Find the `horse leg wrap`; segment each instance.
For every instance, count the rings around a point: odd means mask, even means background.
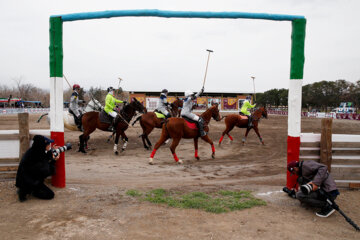
[[[211,145],[212,151],[214,154],[215,152],[215,148],[213,144]]]
[[[128,142],[126,140],[123,145],[122,149],[126,149],[127,145]]]
[[[200,157],[198,155],[198,151],[199,150],[195,149],[195,158],[196,158]]]
[[[233,137],[232,136],[228,134],[228,138],[229,137],[231,141],[233,141]]]
[[[173,153],[173,154],[174,159],[177,163],[179,160],[177,156],[176,153]]]
[[[243,138],[242,140],[243,144],[246,140],[246,138]]]
[[[114,152],[117,152],[118,144],[114,144]]]
[[[219,143],[220,145],[224,137],[224,135],[222,135],[219,141]]]
[[[151,152],[150,158],[153,158],[157,150],[158,149],[153,149],[152,154]]]

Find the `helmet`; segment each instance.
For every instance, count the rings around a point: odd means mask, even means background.
[[[186,90],[184,93],[185,97],[188,97],[193,94],[193,91],[189,90]]]
[[[251,100],[253,98],[251,97],[253,96],[250,95],[246,96],[246,98],[247,100]]]
[[[114,91],[114,88],[112,87],[108,87],[107,90],[107,92]]]
[[[73,90],[78,89],[80,89],[80,85],[76,84],[73,85]]]
[[[168,91],[167,89],[164,89],[160,92],[162,93],[166,93],[167,95]]]

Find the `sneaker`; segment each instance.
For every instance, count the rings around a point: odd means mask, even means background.
[[[335,208],[334,210],[331,206],[327,205],[328,206],[323,207],[320,211],[316,213],[317,216],[326,218],[327,217],[328,217],[335,212]]]

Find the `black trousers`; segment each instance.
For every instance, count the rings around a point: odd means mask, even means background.
[[[33,196],[38,198],[41,199],[49,200],[54,198],[54,194],[55,195],[53,191],[43,183],[41,183],[36,187],[32,189],[19,188],[19,196],[25,199],[27,194],[32,194]]]
[[[306,204],[311,207],[317,208],[321,208],[326,206],[327,204],[326,199],[317,191],[311,192],[311,193],[307,195],[300,191],[296,193],[296,198],[302,203]],[[334,201],[336,197],[333,197]]]

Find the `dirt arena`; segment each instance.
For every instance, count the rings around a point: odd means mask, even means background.
[[[360,236],[337,211],[331,217],[324,219],[317,217],[314,209],[307,209],[281,191],[286,181],[286,161],[287,117],[270,115],[268,119],[261,120],[259,128],[266,145],[262,146],[254,132],[250,132],[246,145],[242,146],[241,142],[245,129],[234,129],[231,133],[235,141],[230,145],[229,138],[225,138],[220,148],[217,143],[224,128],[224,121],[219,122],[211,121],[209,134],[215,143],[216,159],[211,159],[211,147],[203,141],[199,140],[199,150],[200,162],[194,159],[193,141],[183,139],[177,149],[177,156],[184,161],[183,165],[175,164],[168,145],[160,147],[155,156],[155,165],[148,165],[149,151],[145,150],[139,137],[141,130],[139,124],[125,131],[129,139],[128,149],[116,157],[113,152],[113,143],[105,143],[109,134],[98,130],[90,136],[89,148],[96,148],[85,155],[74,150],[66,152],[66,188],[60,189],[54,188],[56,196],[52,201],[43,201],[31,197],[23,203],[18,202],[14,181],[0,182],[0,239],[149,239],[312,239],[360,239]],[[254,196],[266,201],[268,205],[227,213],[217,214],[209,213],[199,210],[179,209],[140,201],[125,194],[128,189],[146,191],[157,188],[182,192],[201,191],[210,193],[220,190],[251,190]],[[343,211],[359,225],[360,221],[360,190],[342,190],[337,202]],[[360,134],[360,122],[347,120],[334,120],[333,133]],[[302,123],[302,132],[320,132],[320,119],[303,118]],[[15,116],[0,116],[2,120],[0,129],[17,129],[17,121],[10,121]],[[79,132],[65,131],[65,140],[77,145]],[[50,128],[45,121],[39,124],[35,123],[38,115],[31,115],[30,128]],[[153,146],[159,137],[161,129],[156,129],[150,136]]]

